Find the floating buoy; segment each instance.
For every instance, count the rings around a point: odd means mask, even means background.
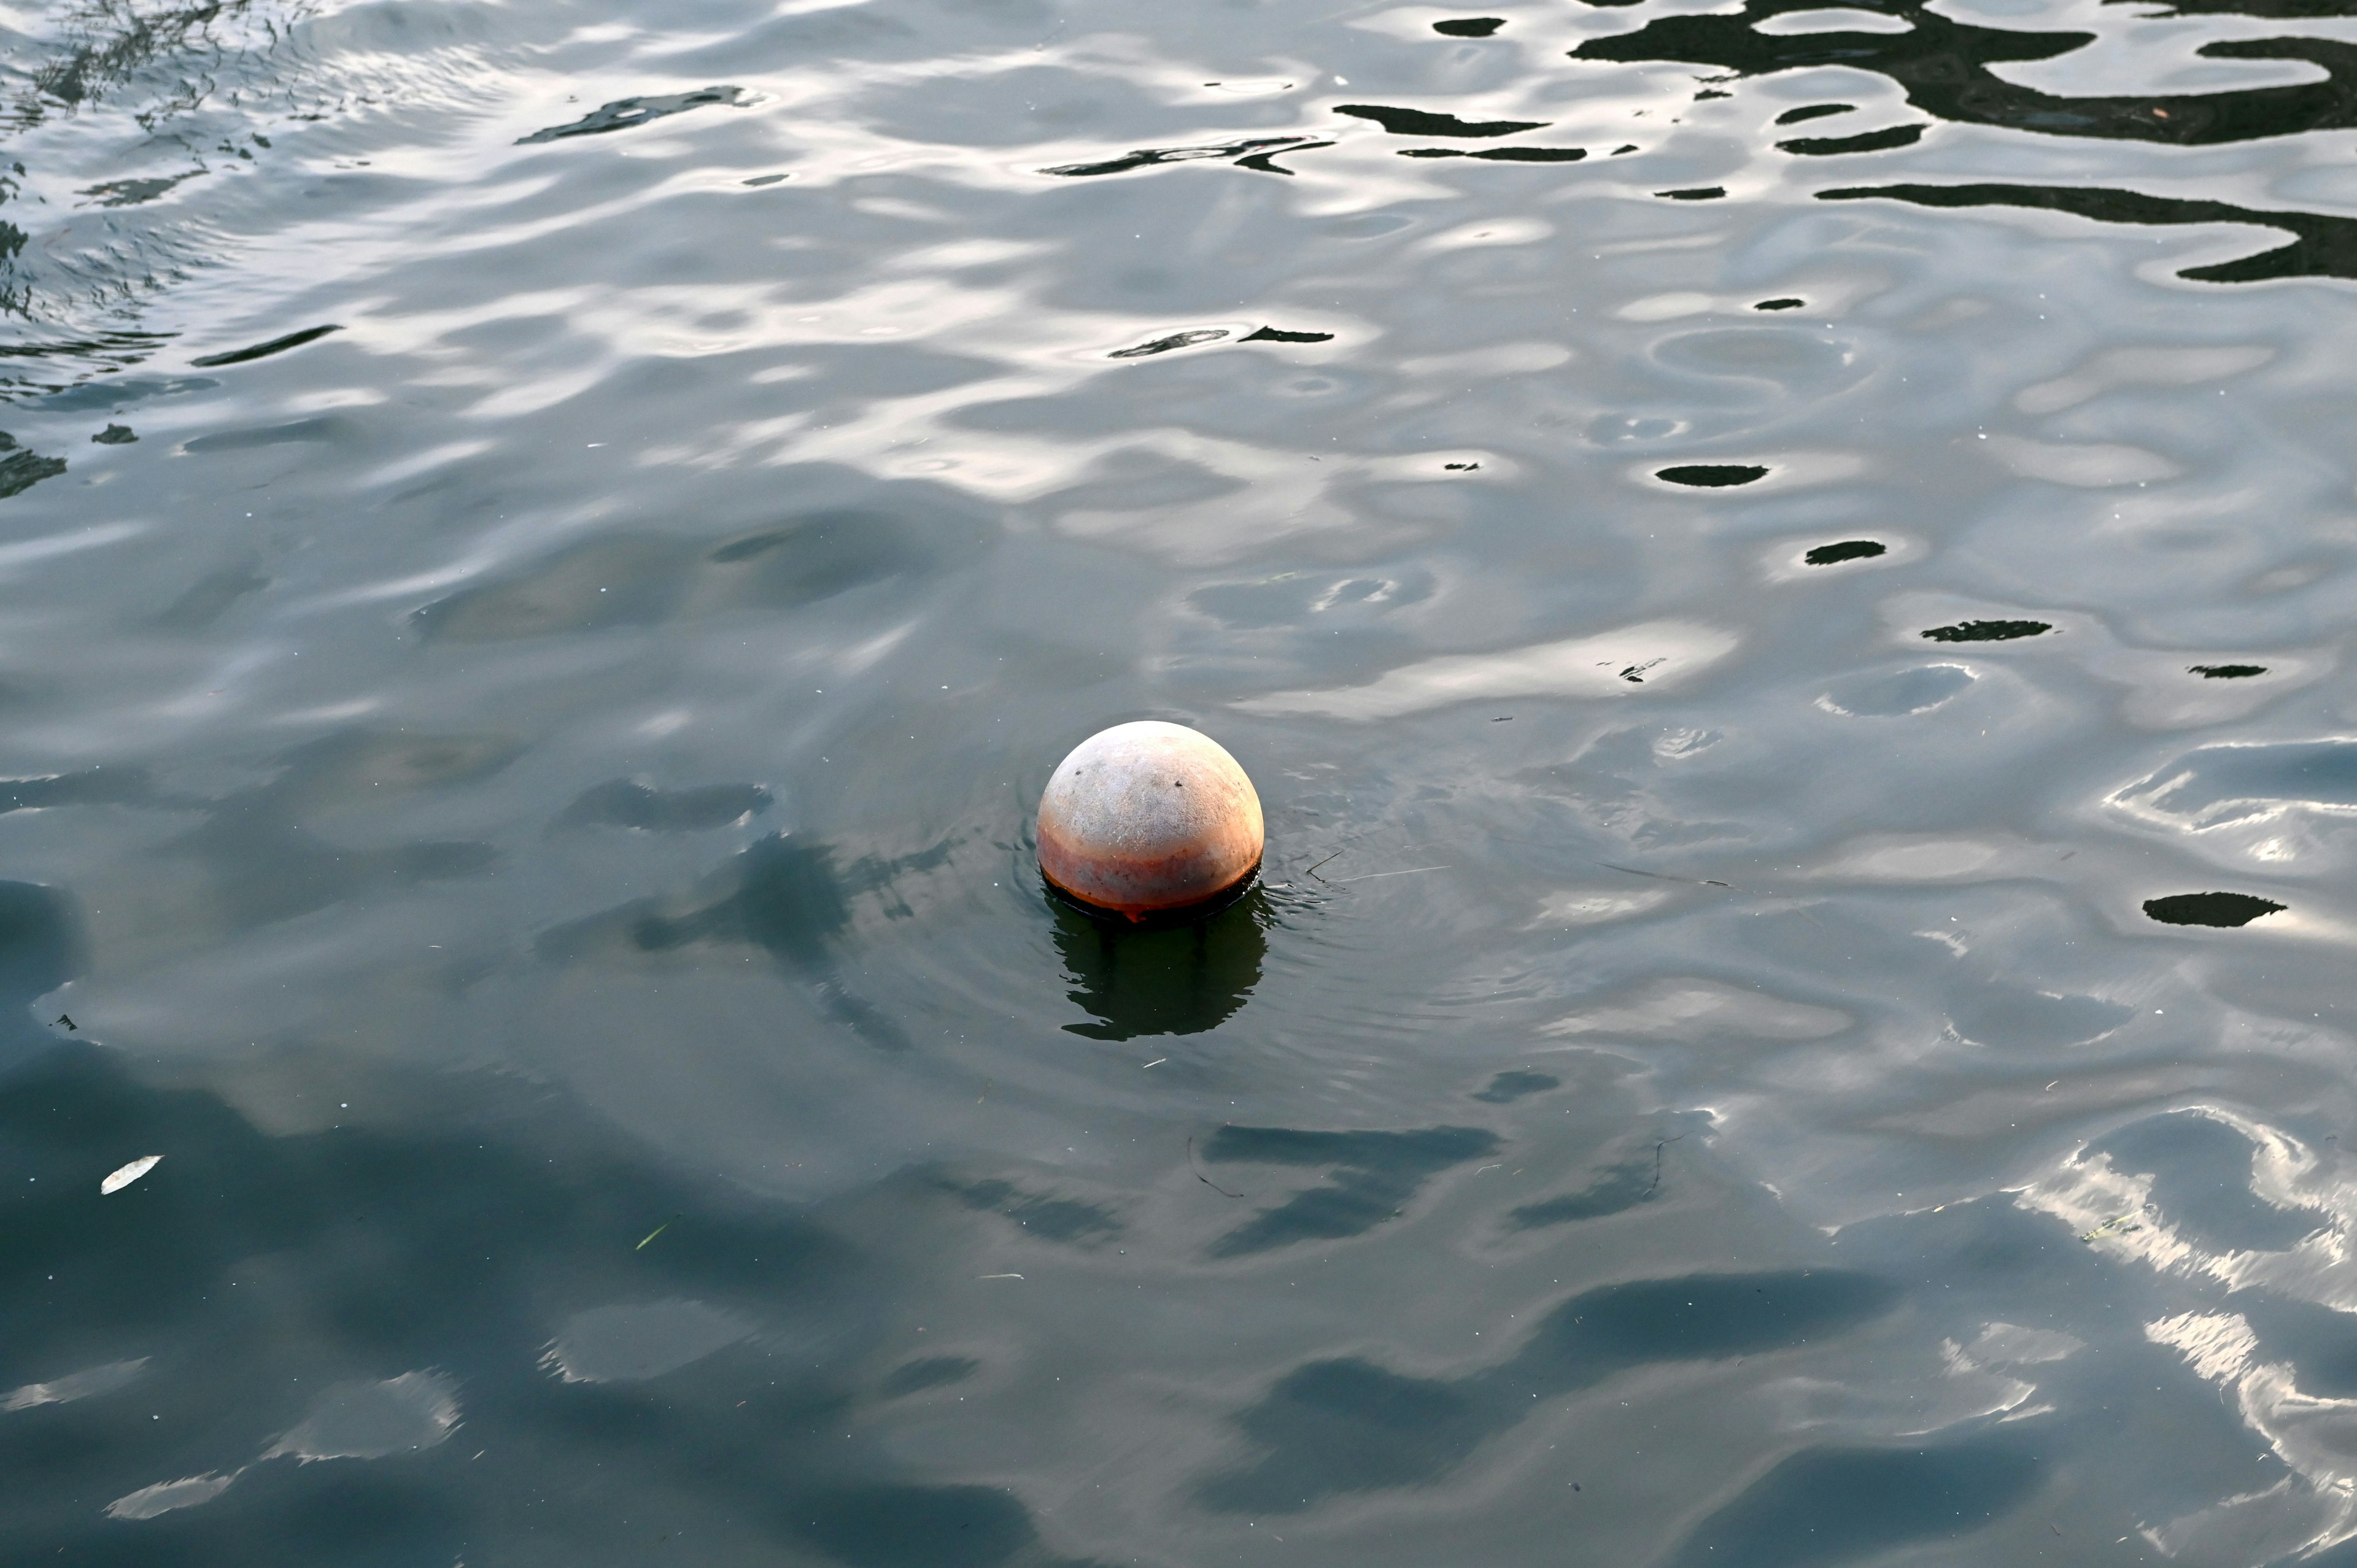
[[[1113,726],[1083,741],[1059,766],[1043,792],[1037,821],[1040,870],[1052,888],[1087,909],[1138,919],[1210,910],[1243,889],[1258,867],[1264,846],[1264,821],[1256,792],[1243,768],[1226,750],[1197,730],[1168,723],[1144,720]]]

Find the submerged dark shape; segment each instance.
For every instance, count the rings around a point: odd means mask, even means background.
[[[739,823],[766,811],[774,802],[769,790],[748,784],[723,784],[666,791],[631,779],[614,779],[585,790],[557,819],[558,825],[606,825],[652,832],[697,832]]]
[[[91,439],[93,444],[107,445],[120,445],[135,443],[138,438],[130,427],[116,424],[109,424],[102,432],[92,435]]]
[[[2349,80],[2357,70],[2357,44],[2320,38],[2229,39],[2206,43],[2196,52],[2203,58],[2306,61],[2321,69],[2323,81],[2210,93],[2070,98],[2008,81],[1991,67],[2050,60],[2094,43],[2093,33],[1981,27],[1953,19],[1921,0],[1862,0],[1857,7],[1906,20],[1905,32],[1762,33],[1757,24],[1786,14],[1823,9],[1820,0],[1749,0],[1740,12],[1657,16],[1635,31],[1584,42],[1571,56],[1583,60],[1705,63],[1748,77],[1826,66],[1880,74],[1899,84],[1910,105],[1944,121],[2000,126],[2033,134],[2205,145],[2357,125],[2357,99]]]
[[[2006,206],[2056,210],[2098,220],[2142,225],[2250,224],[2287,231],[2297,236],[2290,243],[2231,261],[2184,269],[2176,275],[2190,281],[2240,283],[2304,276],[2357,277],[2357,218],[2289,210],[2252,209],[2215,200],[2165,198],[2104,188],[2026,186],[2004,184],[1938,185],[1902,184],[1883,187],[1846,188],[1818,192],[1819,199],[1840,200],[1882,198],[1937,208]]]
[[[1323,342],[1331,340],[1335,334],[1324,332],[1286,330],[1270,327],[1263,327],[1241,338],[1239,342],[1266,341],[1301,343]]]
[[[574,122],[544,129],[519,138],[516,145],[542,144],[572,137],[597,134],[633,128],[652,121],[701,107],[716,105],[737,106],[744,102],[745,91],[737,86],[719,85],[683,93],[629,98],[609,102]]]
[[[1431,1483],[1470,1457],[1480,1445],[1540,1412],[1545,1401],[1587,1389],[1620,1372],[1668,1362],[1724,1359],[1797,1348],[1889,1313],[1900,1293],[1882,1278],[1844,1271],[1797,1270],[1647,1279],[1598,1288],[1566,1299],[1549,1311],[1511,1359],[1454,1378],[1404,1376],[1361,1356],[1308,1362],[1279,1378],[1236,1422],[1260,1452],[1247,1464],[1211,1477],[1200,1488],[1201,1500],[1219,1512],[1266,1514],[1297,1512],[1336,1496]]]
[[[1723,199],[1727,195],[1724,187],[1708,187],[1674,189],[1655,192],[1656,197],[1675,200],[1688,201]]]
[[[2050,623],[2024,619],[1975,619],[1924,630],[1920,635],[1926,639],[1946,643],[1978,642],[2009,640],[2038,636],[2052,629]]]
[[[2141,908],[2148,917],[2162,923],[2229,929],[2240,928],[2262,917],[2285,910],[2287,906],[2256,896],[2230,892],[2210,892],[2170,896],[2147,900]]]
[[[338,324],[327,324],[300,330],[246,348],[194,359],[189,363],[196,368],[214,368],[249,362],[300,347],[343,328]]]
[[[1741,464],[1674,465],[1656,471],[1656,478],[1674,484],[1699,488],[1723,488],[1747,485],[1763,478],[1770,471],[1766,466]]]
[[[1411,1131],[1337,1132],[1227,1125],[1202,1144],[1200,1156],[1206,1164],[1236,1163],[1320,1167],[1329,1170],[1329,1180],[1258,1213],[1214,1242],[1210,1252],[1216,1259],[1247,1256],[1312,1240],[1341,1240],[1366,1234],[1399,1214],[1439,1171],[1494,1154],[1501,1144],[1495,1134],[1480,1128],[1444,1126]]]
[[[1797,1568],[1871,1559],[1905,1560],[1899,1548],[1931,1548],[1968,1536],[2029,1500],[2049,1470],[2033,1435],[1998,1430],[1959,1440],[1902,1448],[1830,1446],[1807,1448],[1785,1459],[1700,1524],[1663,1568],[1696,1568],[1738,1563],[1757,1568]]]
[[[1512,1069],[1496,1074],[1485,1089],[1472,1095],[1474,1100],[1488,1103],[1505,1104],[1559,1087],[1561,1080],[1551,1074],[1529,1069]]]
[[[1464,157],[1503,162],[1548,163],[1582,161],[1587,156],[1585,148],[1554,148],[1520,146],[1473,149],[1431,148],[1404,149],[1399,156],[1422,158]]]
[[[1544,126],[1546,122],[1487,121],[1471,123],[1449,114],[1406,108],[1365,104],[1336,105],[1335,113],[1375,122],[1390,134],[1480,138],[1498,137]]]
[[[1184,331],[1111,352],[1109,358],[1125,360],[1146,357],[1229,337],[1227,329],[1202,328]]]
[[[1504,18],[1493,17],[1447,18],[1432,24],[1435,32],[1447,36],[1463,38],[1488,38],[1496,33],[1505,23]]]
[[[2235,679],[2254,677],[2266,672],[2266,667],[2254,664],[2222,664],[2218,665],[2197,665],[2189,667],[2189,672],[2200,675],[2206,679]]]
[[[1825,565],[1851,560],[1873,558],[1887,553],[1887,546],[1878,542],[1867,540],[1853,540],[1814,547],[1804,553],[1803,561],[1808,565]]]
[[[1119,157],[1092,163],[1051,166],[1039,172],[1048,175],[1070,177],[1083,177],[1114,174],[1162,164],[1235,158],[1242,166],[1265,167],[1270,172],[1289,173],[1257,161],[1279,151],[1301,148],[1306,145],[1328,145],[1306,135],[1283,135],[1248,139],[1226,144],[1134,150]]]
[[[17,495],[42,480],[67,472],[68,465],[64,459],[39,455],[20,446],[12,436],[0,432],[0,499]]]
[[[1199,923],[1170,928],[1128,927],[1093,918],[1059,897],[1047,899],[1071,1000],[1090,1014],[1090,1021],[1062,1026],[1066,1032],[1094,1039],[1117,1041],[1152,1036],[1200,1034],[1220,1026],[1245,1004],[1259,983],[1267,948],[1265,930],[1274,920],[1257,880],[1234,903]]]
[[[1910,124],[1843,137],[1799,138],[1776,144],[1780,150],[1798,156],[1830,156],[1883,150],[1910,145],[1919,141],[1928,125],[1921,124]]]
[[[1752,306],[1757,311],[1770,312],[1799,308],[1805,305],[1805,300],[1796,297],[1786,296],[1758,302]]]

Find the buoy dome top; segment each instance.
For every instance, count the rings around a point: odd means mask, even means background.
[[[1039,809],[1038,832],[1041,868],[1052,885],[1086,905],[1135,918],[1207,902],[1232,889],[1257,867],[1264,845],[1263,812],[1250,779],[1228,751],[1197,730],[1168,723],[1141,720],[1114,726],[1088,738],[1063,760],[1047,785]]]

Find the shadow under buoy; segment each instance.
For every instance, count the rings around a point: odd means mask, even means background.
[[[1259,982],[1274,913],[1256,878],[1215,913],[1180,924],[1133,924],[1099,918],[1049,890],[1054,938],[1067,973],[1071,999],[1089,1014],[1092,1021],[1064,1025],[1064,1030],[1093,1039],[1117,1041],[1149,1036],[1199,1034],[1216,1028],[1240,1011]]]

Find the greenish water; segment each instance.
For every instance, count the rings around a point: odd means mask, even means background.
[[[108,3],[0,6],[0,1485],[11,1562],[135,1565],[731,1563],[907,1568],[1108,1565],[2357,1563],[2357,1188],[2347,1173],[2357,717],[2349,692],[2357,13],[2340,1],[1405,7],[866,3]],[[1254,774],[1270,826],[1265,885],[1200,929],[1109,933],[1042,896],[1028,815],[1055,762],[1089,733],[1139,716],[1200,725]]]

